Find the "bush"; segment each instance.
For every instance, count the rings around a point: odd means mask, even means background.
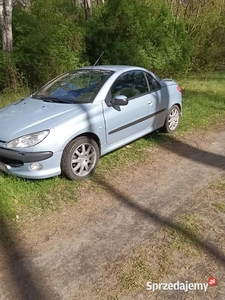
[[[35,0],[27,12],[19,7],[15,8],[13,17],[14,31],[14,54],[16,61],[16,65],[22,78],[26,78],[28,86],[32,86],[41,85],[53,77],[67,70],[76,68],[83,64],[82,57],[83,49],[84,45],[83,40],[83,29],[78,24],[79,14],[73,1],[61,0]]]
[[[102,63],[117,64],[126,64],[143,66],[154,71],[159,71],[164,74],[187,68],[190,62],[190,58],[191,46],[189,46],[184,22],[180,21],[176,22],[165,2],[160,0],[156,2],[152,0],[147,1],[143,0],[108,0],[99,13],[91,20],[87,23],[86,32],[86,41],[87,53],[89,60],[93,63],[104,50]]]

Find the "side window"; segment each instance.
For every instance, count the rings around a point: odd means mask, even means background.
[[[147,82],[143,72],[141,71],[129,71],[119,76],[114,83],[111,88],[111,93],[113,98],[114,97],[118,95],[123,95],[127,97],[129,99],[146,93],[149,92]]]
[[[155,91],[161,88],[160,84],[158,83],[156,79],[149,74],[147,73],[145,73],[145,74],[147,78],[150,90],[150,92]]]

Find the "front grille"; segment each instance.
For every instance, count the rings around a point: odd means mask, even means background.
[[[24,163],[20,161],[6,158],[0,157],[0,162],[1,162],[12,167],[20,167],[24,165]]]

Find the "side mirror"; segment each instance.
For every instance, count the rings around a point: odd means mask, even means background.
[[[112,105],[115,105],[124,106],[128,104],[128,98],[126,96],[122,95],[120,95],[116,96],[116,97],[112,99]]]

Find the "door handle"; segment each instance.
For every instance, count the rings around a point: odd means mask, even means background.
[[[152,101],[148,101],[148,105],[152,106],[153,102],[152,104]]]

